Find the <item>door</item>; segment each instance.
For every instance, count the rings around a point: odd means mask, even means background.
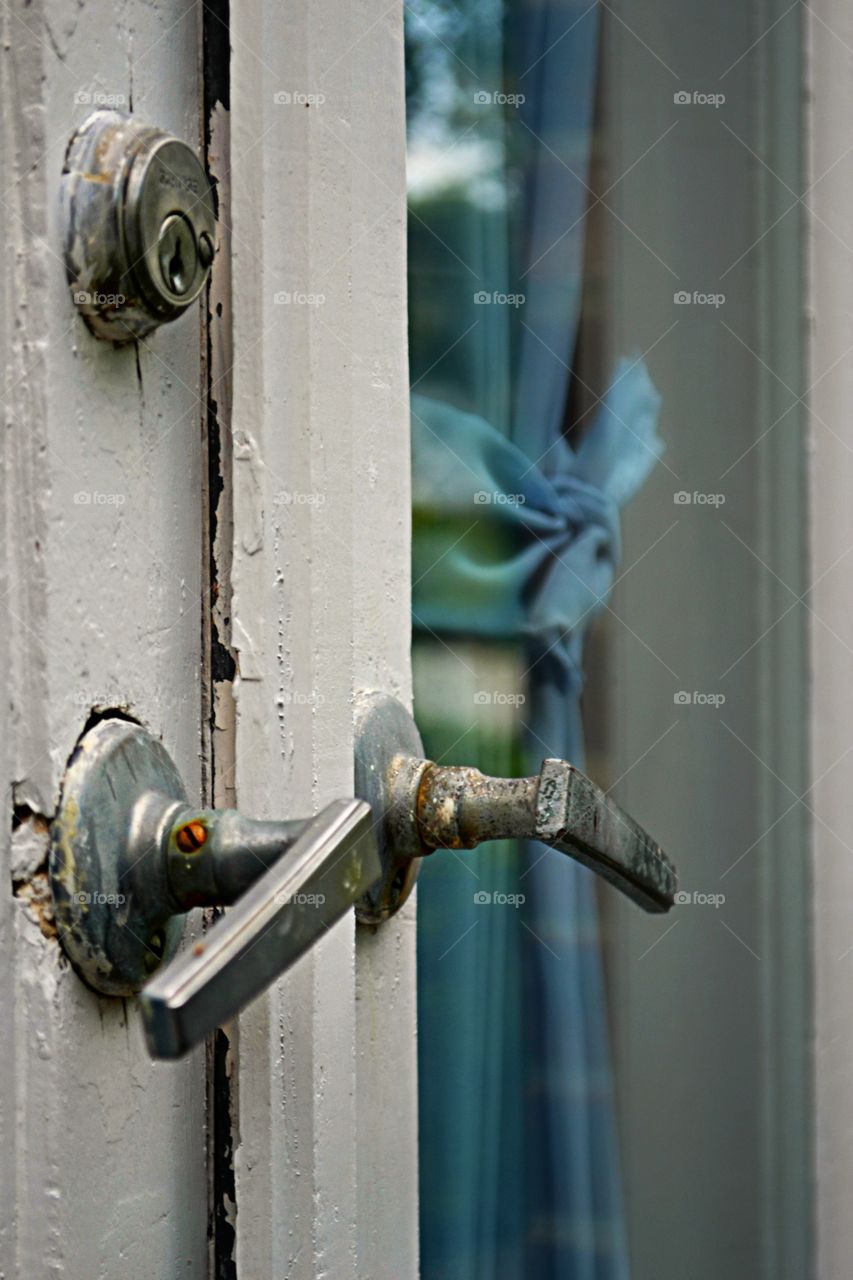
[[[414,903],[377,931],[356,927],[351,913],[242,1016],[180,1062],[151,1064],[134,1001],[97,996],[80,981],[63,954],[47,883],[47,836],[67,762],[84,727],[105,716],[133,717],[164,743],[194,801],[238,806],[255,817],[286,817],[353,793],[352,696],[365,688],[409,698],[409,512],[404,249],[405,212],[402,12],[379,5],[296,4],[283,11],[268,0],[238,6],[150,3],[72,5],[48,0],[4,9],[3,102],[7,265],[3,280],[5,510],[2,769],[10,805],[2,911],[3,1203],[16,1209],[0,1242],[0,1270],[7,1276],[151,1277],[403,1277],[417,1274]],[[99,106],[126,112],[185,140],[205,157],[216,195],[217,249],[209,290],[181,318],[127,344],[95,339],[77,313],[64,274],[60,176],[71,131]]]
[[[230,471],[234,522],[231,617],[235,678],[234,774],[241,807],[260,815],[281,806],[301,813],[353,792],[352,699],[358,690],[380,690],[409,701],[409,457],[405,274],[405,134],[401,6],[299,3],[288,9],[286,30],[275,0],[255,0],[231,11],[230,215],[233,306],[233,396]],[[315,947],[292,975],[243,1016],[232,1049],[239,1085],[232,1104],[236,1131],[237,1271],[240,1276],[399,1278],[417,1275],[414,902],[374,932],[347,918]]]
[[[144,721],[164,742],[193,790],[201,788],[202,662],[200,619],[209,597],[203,578],[201,496],[206,467],[201,433],[203,393],[200,316],[195,310],[169,331],[121,348],[92,338],[75,310],[65,277],[57,192],[70,131],[99,105],[147,115],[163,127],[197,144],[201,96],[197,73],[201,9],[139,4],[122,13],[103,3],[86,9],[47,2],[4,9],[3,152],[7,160],[1,201],[9,256],[3,278],[5,528],[3,762],[7,815],[2,913],[3,1205],[17,1210],[0,1243],[0,1269],[9,1276],[204,1276],[208,1265],[204,1054],[163,1071],[149,1062],[132,1004],[95,997],[72,972],[59,945],[47,885],[47,821],[54,811],[65,765],[88,718],[112,708]]]

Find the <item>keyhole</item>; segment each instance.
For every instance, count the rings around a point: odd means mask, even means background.
[[[174,253],[169,263],[169,276],[173,289],[177,292],[181,292],[183,284],[183,261],[181,253],[180,235],[176,242]]]
[[[181,214],[172,214],[163,223],[159,239],[159,258],[164,284],[172,294],[181,295],[187,292],[195,276],[197,268],[197,252],[194,235],[191,227]]]

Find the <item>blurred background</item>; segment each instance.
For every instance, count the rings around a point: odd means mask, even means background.
[[[433,856],[424,867],[419,889],[422,1258],[424,1276],[667,1280],[807,1276],[811,1267],[812,1124],[807,663],[805,234],[801,209],[808,193],[801,126],[802,6],[782,3],[576,3],[409,0],[407,12],[410,226],[410,335],[413,394],[415,709],[429,752],[498,773],[536,770],[544,755],[568,755],[659,840],[679,868],[681,901],[667,917],[649,917],[558,855],[535,846]]]

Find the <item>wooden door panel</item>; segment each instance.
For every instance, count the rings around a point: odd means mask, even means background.
[[[232,255],[234,303],[234,495],[233,638],[238,664],[236,754],[239,804],[248,811],[307,812],[337,795],[352,795],[352,696],[360,688],[378,688],[409,700],[409,458],[405,271],[405,136],[401,5],[390,9],[379,0],[345,6],[333,1],[288,5],[287,40],[279,39],[281,10],[272,0],[253,0],[231,10]],[[239,1021],[236,1163],[238,1272],[312,1280],[317,1275],[405,1279],[417,1275],[417,1213],[414,900],[402,916],[368,933],[347,918]]]
[[[2,86],[5,166],[0,197],[7,257],[4,284],[6,518],[4,608],[9,720],[5,736],[4,787],[16,807],[16,830],[4,840],[0,988],[4,1088],[2,1166],[6,1206],[17,1201],[17,1221],[0,1236],[0,1270],[7,1276],[200,1277],[207,1273],[204,1053],[168,1067],[148,1061],[134,1004],[98,998],[79,981],[60,951],[45,894],[45,820],[54,810],[65,763],[93,707],[122,707],[162,736],[192,790],[199,789],[201,548],[200,334],[198,312],[124,349],[93,339],[76,313],[65,281],[58,195],[63,156],[71,131],[99,104],[130,110],[197,145],[199,129],[198,10],[183,3],[43,3],[14,3],[3,10],[5,49]]]

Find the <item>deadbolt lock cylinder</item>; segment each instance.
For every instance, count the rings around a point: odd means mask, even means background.
[[[61,194],[66,271],[72,298],[91,331],[98,337],[121,343],[144,336],[158,325],[177,318],[198,298],[209,276],[215,248],[215,212],[211,188],[200,160],[186,143],[131,116],[110,109],[93,112],[70,140],[62,173]]]

